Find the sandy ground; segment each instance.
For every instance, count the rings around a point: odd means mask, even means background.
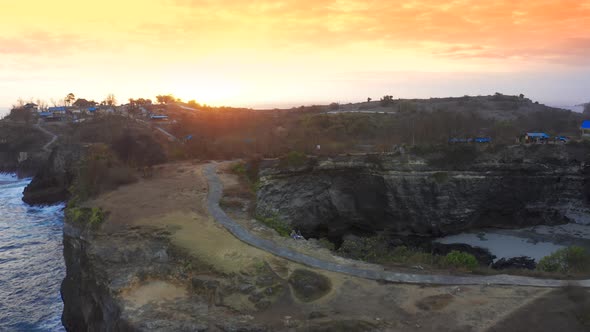
[[[300,265],[274,256],[245,244],[235,238],[209,216],[206,207],[207,184],[202,173],[202,163],[176,163],[157,167],[152,178],[144,179],[101,196],[89,204],[101,207],[109,213],[101,231],[107,234],[139,227],[155,227],[169,231],[171,244],[212,267],[216,275],[228,279],[238,276],[251,276],[261,265],[269,267],[285,286],[284,291],[275,296],[271,305],[264,309],[257,308],[248,300],[248,296],[237,292],[224,298],[220,308],[209,306],[207,313],[210,317],[237,316],[269,326],[273,330],[310,330],[314,327],[337,323],[335,330],[428,331],[484,331],[507,323],[506,331],[523,329],[511,329],[511,319],[521,318],[521,328],[527,321],[526,309],[545,298],[551,303],[550,290],[526,287],[471,286],[467,287],[440,287],[381,283],[330,272],[313,270],[331,279],[332,287],[329,293],[316,301],[304,303],[296,298],[285,279],[296,269],[308,269]],[[190,282],[151,279],[132,284],[122,295],[126,303],[139,308],[153,302],[177,304],[199,300],[190,296]],[[224,176],[225,185],[230,189],[234,179]],[[310,253],[316,251],[316,247],[311,246],[300,250]],[[327,250],[319,253],[321,257],[331,256]],[[258,232],[267,232],[261,227]]]

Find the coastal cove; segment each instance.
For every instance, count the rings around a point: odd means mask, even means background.
[[[11,174],[0,174],[0,331],[64,331],[60,318],[63,308],[59,288],[65,274],[62,250],[63,212],[63,204],[41,207],[32,207],[22,202],[22,192],[31,179],[20,179]]]

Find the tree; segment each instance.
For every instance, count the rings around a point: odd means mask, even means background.
[[[381,107],[382,106],[388,106],[392,104],[393,102],[393,96],[389,95],[384,95],[380,100]]]
[[[115,95],[111,93],[109,94],[108,94],[104,101],[105,104],[111,106],[116,105],[117,101]]]
[[[94,106],[97,104],[95,101],[89,101],[83,98],[79,98],[71,105],[82,108],[86,108]]]
[[[168,104],[173,102],[177,100],[176,99],[172,94],[167,94],[169,95],[160,95],[156,96],[158,103],[163,104]]]
[[[367,102],[371,102],[372,100],[372,98],[368,97],[367,100]]]
[[[68,93],[64,100],[65,104],[69,106],[75,99],[75,95],[73,93],[69,93],[69,95]]]
[[[584,109],[583,114],[586,116],[590,116],[590,102],[585,104],[584,105]]]

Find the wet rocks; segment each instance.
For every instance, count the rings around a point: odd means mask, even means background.
[[[500,270],[507,269],[525,269],[534,270],[536,267],[536,263],[534,259],[526,256],[519,256],[521,257],[506,258],[502,258],[492,264],[491,268]]]

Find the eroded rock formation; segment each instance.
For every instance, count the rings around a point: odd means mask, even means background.
[[[541,224],[548,225],[589,219],[590,207],[584,189],[589,177],[584,161],[579,155],[587,159],[587,152],[568,150],[565,146],[527,147],[520,146],[494,153],[483,153],[471,162],[460,165],[445,166],[434,162],[432,158],[407,155],[356,155],[308,159],[305,165],[297,168],[287,167],[278,160],[267,160],[261,164],[260,185],[257,195],[257,215],[275,218],[295,229],[300,229],[306,236],[337,238],[347,234],[368,235],[382,232],[417,235],[431,237],[486,227],[513,228]]]

